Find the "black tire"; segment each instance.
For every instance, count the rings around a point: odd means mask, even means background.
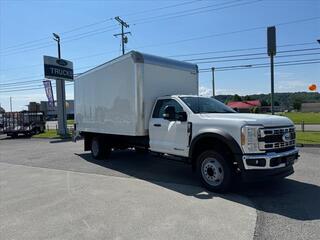
[[[94,159],[103,159],[108,157],[111,151],[111,149],[107,147],[104,141],[96,137],[94,137],[91,142],[91,154]]]
[[[222,155],[212,150],[208,150],[199,155],[197,159],[197,174],[205,188],[213,192],[220,192],[218,193],[226,192],[231,188],[232,182],[234,178],[234,172],[232,168],[231,163]]]
[[[36,128],[34,132],[35,135],[41,134],[39,133],[41,132],[39,128]]]
[[[6,136],[11,136],[12,139],[13,137],[13,139],[18,137],[18,134],[16,133],[11,134]]]

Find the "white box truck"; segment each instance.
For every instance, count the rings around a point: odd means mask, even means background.
[[[292,121],[285,117],[268,115],[246,114],[238,113],[214,98],[198,97],[198,70],[197,65],[133,51],[106,63],[96,67],[82,74],[75,79],[75,125],[76,135],[84,136],[84,150],[90,150],[93,157],[97,159],[106,158],[112,150],[119,149],[134,148],[138,151],[148,151],[177,156],[191,164],[205,187],[212,191],[223,192],[229,189],[234,179],[239,175],[246,181],[268,179],[272,177],[285,177],[293,173],[293,165],[299,157],[298,151],[295,146],[295,129]]]

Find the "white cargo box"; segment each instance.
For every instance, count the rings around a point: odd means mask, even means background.
[[[134,51],[128,53],[113,60],[96,67],[82,74],[75,79],[75,115],[77,127],[77,131],[120,135],[141,136],[148,135],[148,124],[152,109],[155,102],[156,98],[167,95],[185,94],[198,95],[198,70],[196,65],[141,53]]]

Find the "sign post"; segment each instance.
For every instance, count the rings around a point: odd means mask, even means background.
[[[274,113],[274,57],[276,54],[276,30],[275,26],[271,26],[273,27],[268,27],[267,30],[268,54],[270,57],[270,67],[271,73],[270,71],[271,77],[271,110],[272,116]]]
[[[58,134],[65,136],[67,133],[67,119],[65,101],[65,80],[69,81],[73,81],[73,63],[69,61],[59,58],[48,56],[44,56],[44,68],[45,78],[52,79],[56,79],[57,104],[58,126]]]

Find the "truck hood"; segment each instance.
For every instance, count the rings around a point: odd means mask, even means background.
[[[239,113],[209,113],[207,114],[199,114],[201,119],[206,119],[229,121],[237,121],[245,123],[243,124],[254,125],[262,125],[266,127],[270,127],[283,126],[293,125],[292,121],[286,117],[272,115],[262,114]]]

